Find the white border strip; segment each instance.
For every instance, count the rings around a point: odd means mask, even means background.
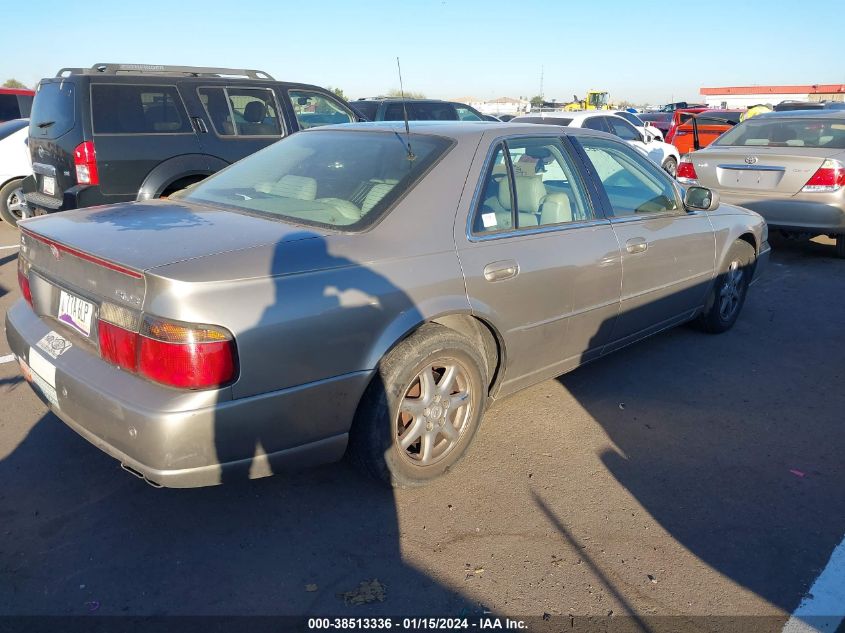
[[[845,538],[841,543],[835,548],[825,568],[812,585],[806,597],[801,602],[784,627],[782,633],[834,633],[845,617]]]
[[[0,250],[3,250],[16,249],[20,247],[20,245],[12,245],[10,246],[0,246]]]
[[[16,360],[16,356],[14,354],[10,354],[8,355],[0,356],[0,364],[4,364],[7,363],[12,362]]]

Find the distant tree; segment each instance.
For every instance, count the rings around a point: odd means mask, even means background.
[[[618,108],[622,110],[623,109],[627,109],[635,106],[634,105],[631,101],[623,100],[618,103]]]
[[[27,87],[21,82],[13,78],[9,78],[11,79],[6,80],[2,87],[6,88],[17,89],[23,89]]]
[[[343,90],[341,88],[333,87],[329,86],[329,90],[335,94],[335,95],[344,100],[348,100],[348,98],[345,94]]]
[[[404,94],[405,97],[411,99],[422,99],[426,98],[425,94],[420,92],[405,91]],[[402,97],[402,92],[397,89],[391,89],[387,94],[387,96],[392,97]]]
[[[544,100],[543,96],[539,95],[536,95],[530,99],[531,106],[534,107],[542,107],[545,100]]]

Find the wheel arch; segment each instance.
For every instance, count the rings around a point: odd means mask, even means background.
[[[228,163],[216,157],[200,154],[188,154],[168,159],[159,164],[148,173],[138,191],[137,200],[142,201],[160,197],[166,189],[175,182],[196,177],[204,178],[229,165]]]

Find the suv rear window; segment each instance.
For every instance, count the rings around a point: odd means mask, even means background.
[[[314,225],[354,231],[370,226],[397,200],[411,188],[427,169],[451,147],[450,141],[441,137],[413,134],[409,140],[413,151],[411,159],[405,137],[389,132],[352,132],[336,129],[295,134],[245,158],[181,194],[185,200],[214,204],[251,213],[288,220],[298,224]]]
[[[53,81],[40,84],[39,88],[34,101],[30,118],[30,136],[49,139],[56,139],[73,129],[75,125],[75,115],[76,97],[74,83],[67,81]]]
[[[93,84],[91,88],[93,128],[94,134],[167,134],[192,132],[183,104],[175,86],[167,86],[100,84]]]
[[[282,136],[282,130],[273,91],[269,89],[257,89],[226,87],[207,87],[198,89],[198,95],[218,135],[223,136]]]

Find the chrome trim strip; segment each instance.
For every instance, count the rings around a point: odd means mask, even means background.
[[[611,224],[607,219],[595,219],[584,221],[551,225],[539,226],[535,228],[520,228],[488,234],[468,235],[468,241],[473,242],[483,242],[503,238],[520,237],[529,236],[596,226],[606,226]]]
[[[759,165],[735,164],[721,164],[716,167],[723,169],[735,170],[766,171],[776,171],[785,172],[787,168],[783,167]]]
[[[43,175],[56,176],[56,168],[52,165],[35,162],[33,162],[32,167],[33,173]]]

